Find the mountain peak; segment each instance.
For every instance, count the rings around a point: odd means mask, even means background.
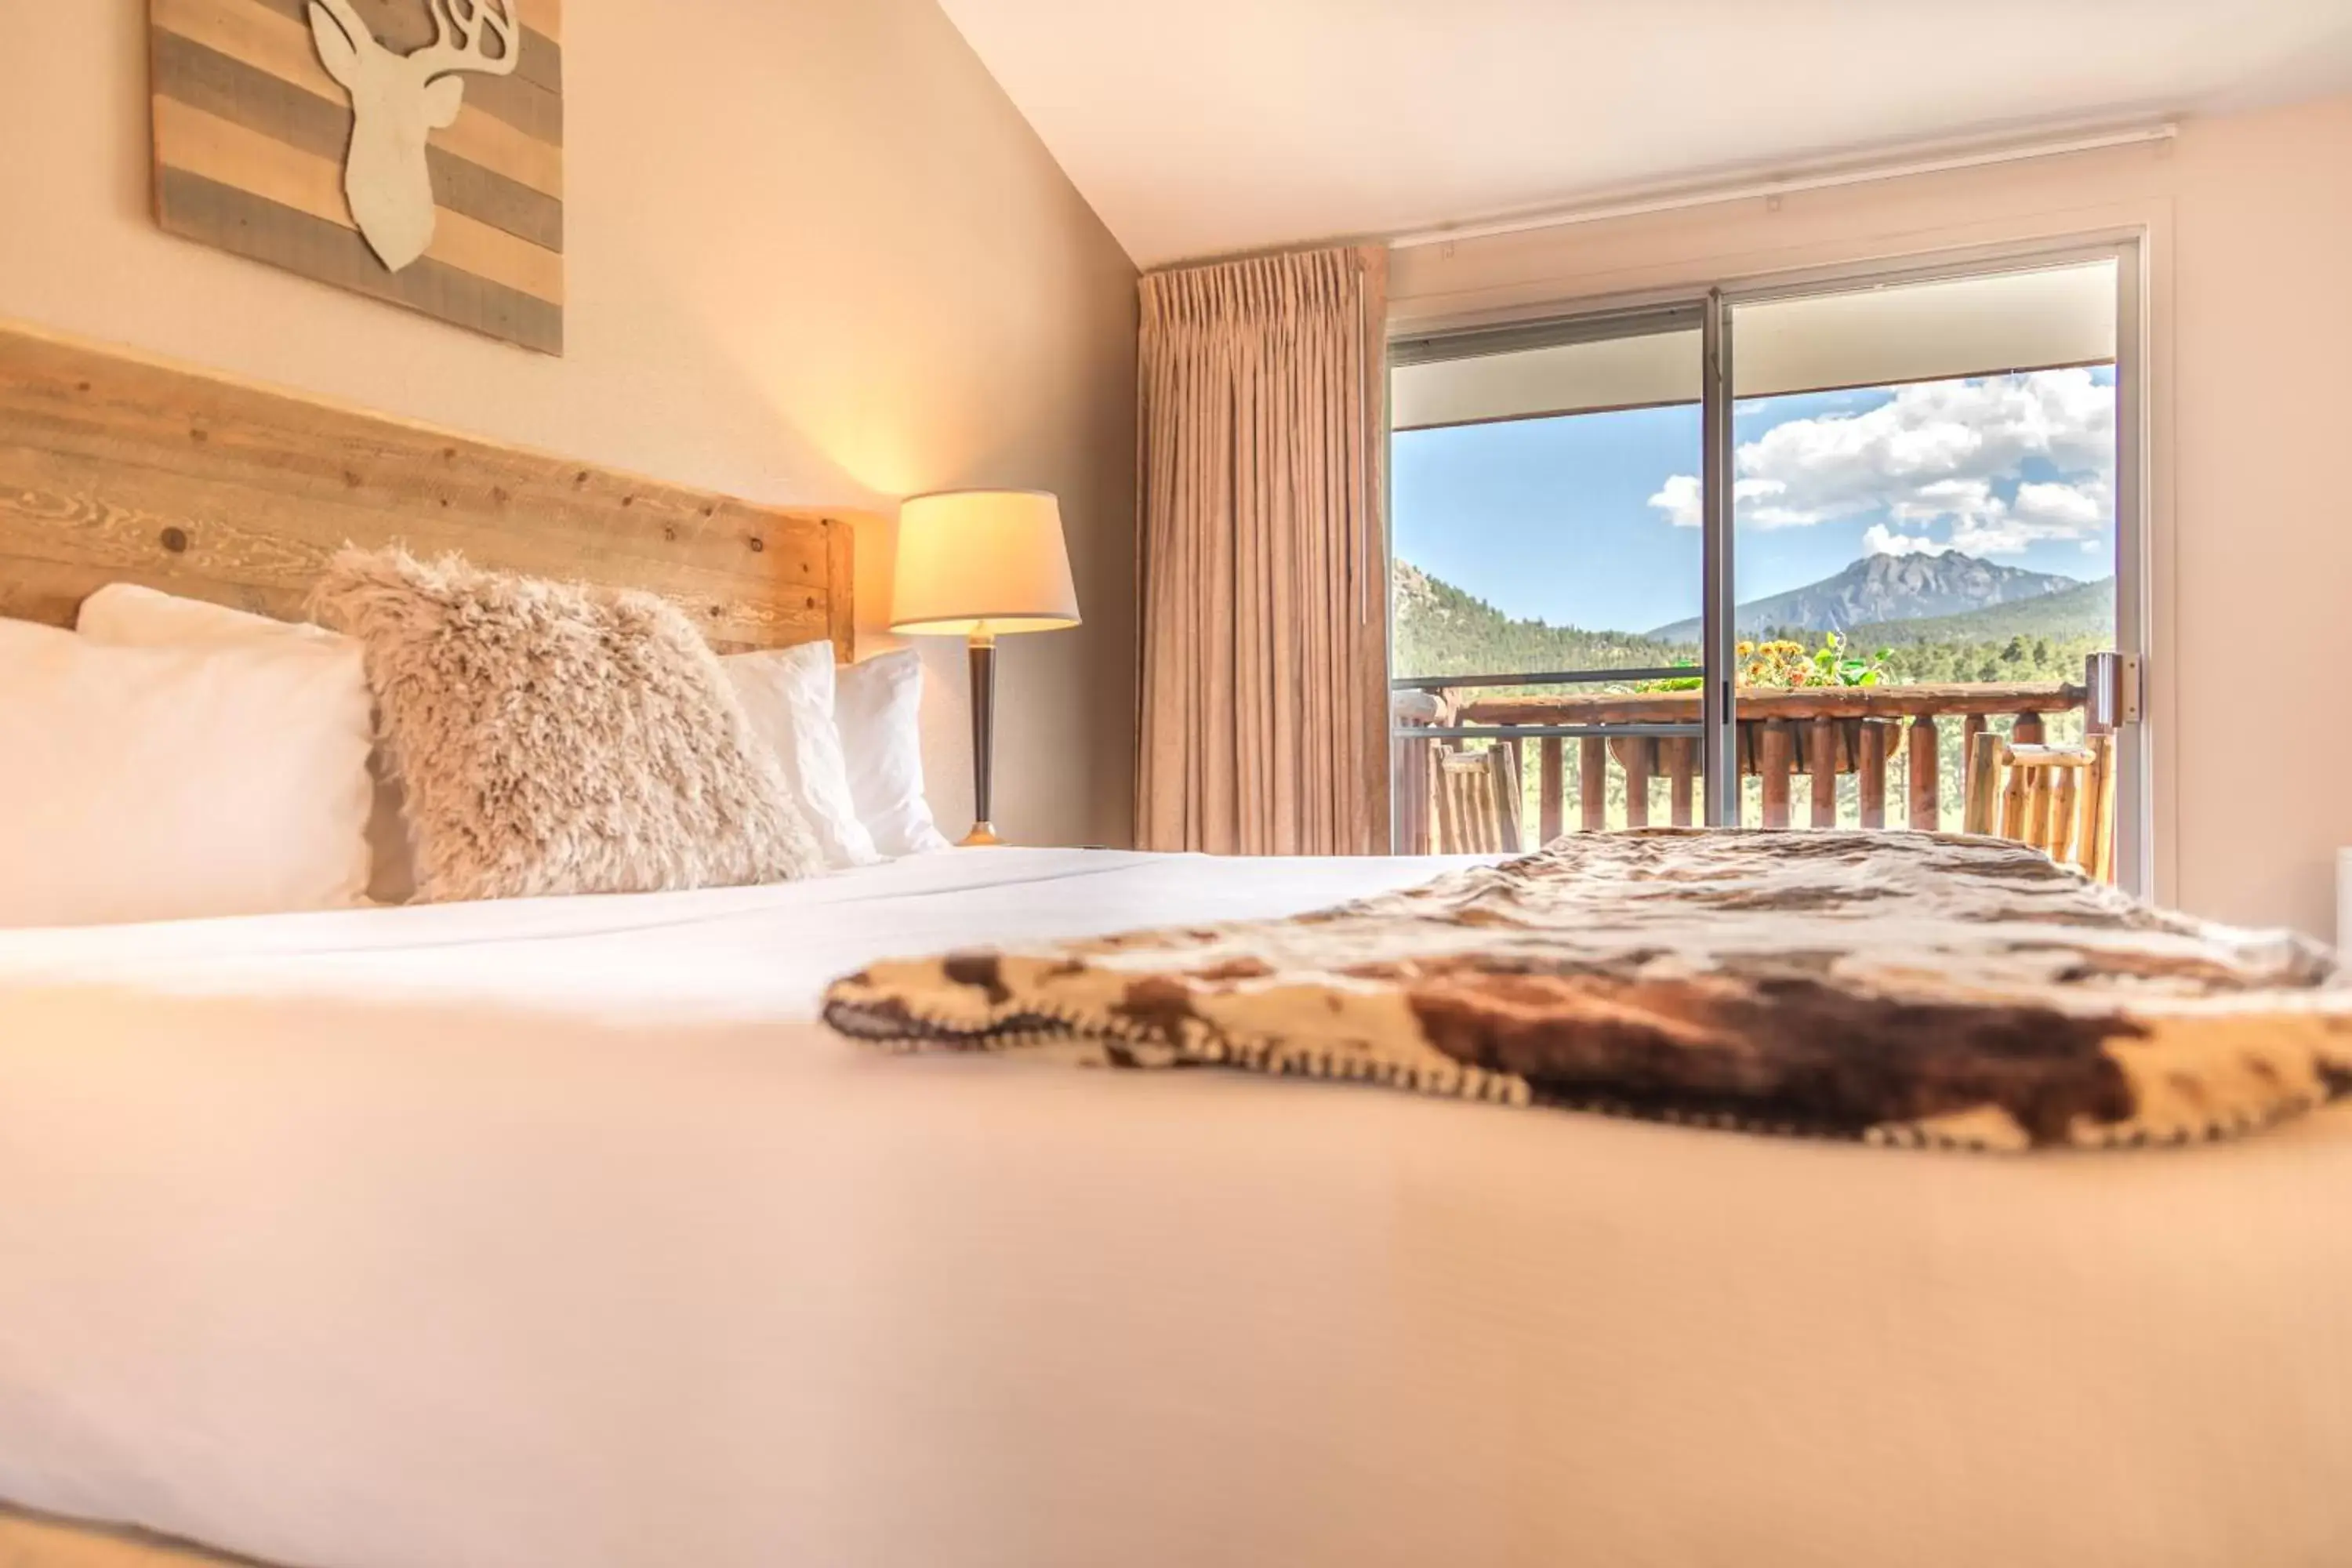
[[[1874,554],[1858,559],[1832,576],[1808,585],[1738,605],[1735,624],[1742,636],[1777,630],[1843,633],[1857,626],[1945,616],[2059,593],[2080,585],[2078,579],[2005,565],[1949,550],[1939,553]],[[1648,635],[1662,640],[1688,641],[1699,636],[1699,623],[1694,619],[1656,629]]]

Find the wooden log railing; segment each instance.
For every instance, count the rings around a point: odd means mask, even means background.
[[[1898,755],[1907,760],[1904,818],[1915,829],[1958,826],[1940,820],[1946,749],[1936,721],[1961,720],[1959,759],[1994,718],[2010,718],[2018,744],[2041,742],[2047,716],[2082,709],[2084,687],[2056,682],[1938,684],[1787,689],[1742,689],[1738,697],[1736,735],[1741,773],[1758,778],[1761,826],[1786,829],[1796,818],[1795,779],[1806,778],[1804,820],[1816,828],[1838,824],[1839,780],[1852,775],[1859,824],[1866,828],[1887,826],[1889,764]],[[1577,691],[1447,702],[1444,723],[1475,730],[1533,729],[1537,735],[1509,744],[1536,751],[1538,841],[1548,841],[1568,826],[1566,740],[1542,731],[1587,727],[1694,725],[1699,721],[1699,692]],[[1687,736],[1641,734],[1599,737],[1577,736],[1577,826],[1589,831],[1609,826],[1608,765],[1613,761],[1623,781],[1625,825],[1646,826],[1651,820],[1651,780],[1665,779],[1668,819],[1678,826],[1696,823],[1701,742]],[[1401,762],[1395,775],[1402,786],[1426,773]],[[1400,805],[1401,825],[1423,820],[1409,799]],[[1398,747],[1419,761],[1428,742],[1407,740]],[[1407,826],[1400,844],[1420,843]]]

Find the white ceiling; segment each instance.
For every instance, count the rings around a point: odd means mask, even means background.
[[[2352,0],[942,0],[943,5],[1131,256],[1141,265],[1310,239],[1405,232],[1696,179],[1770,174],[1776,166],[1935,141],[2263,103],[2352,89]]]

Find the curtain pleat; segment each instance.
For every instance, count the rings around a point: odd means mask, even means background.
[[[1381,854],[1389,846],[1387,581],[1383,499],[1385,252],[1348,247],[1149,275],[1140,283],[1139,595],[1143,647],[1137,831],[1145,848],[1260,855]]]

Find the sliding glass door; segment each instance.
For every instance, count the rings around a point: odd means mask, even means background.
[[[2141,879],[2138,713],[2102,712],[2089,688],[2095,654],[2138,652],[2137,532],[2126,521],[2124,362],[2133,347],[2125,252],[1793,285],[1735,295],[1725,325],[1735,346],[1730,458],[1736,693],[1744,757],[1739,820],[1763,827],[1852,826],[1960,830],[1969,757],[1981,743],[2084,745],[2094,729],[2110,731],[2124,778],[2104,833],[2121,848],[2115,874],[2135,887]]]
[[[1981,735],[2018,745],[2112,734],[2119,780],[2112,824],[2117,880],[2145,885],[2145,773],[2137,689],[2142,630],[2138,508],[2137,248],[2122,244],[2090,251],[1727,289],[1680,304],[1399,341],[1391,376],[1397,846],[1402,853],[1464,847],[1482,797],[1465,752],[1506,752],[1486,772],[1513,792],[1522,844],[1564,830],[1655,822],[1960,829],[1967,759]]]
[[[1392,344],[1391,480],[1395,843],[1405,853],[1530,847],[1568,829],[1704,820],[1703,648],[1686,625],[1703,607],[1708,564],[1702,531],[1682,525],[1704,443],[1705,308],[1697,302]]]

